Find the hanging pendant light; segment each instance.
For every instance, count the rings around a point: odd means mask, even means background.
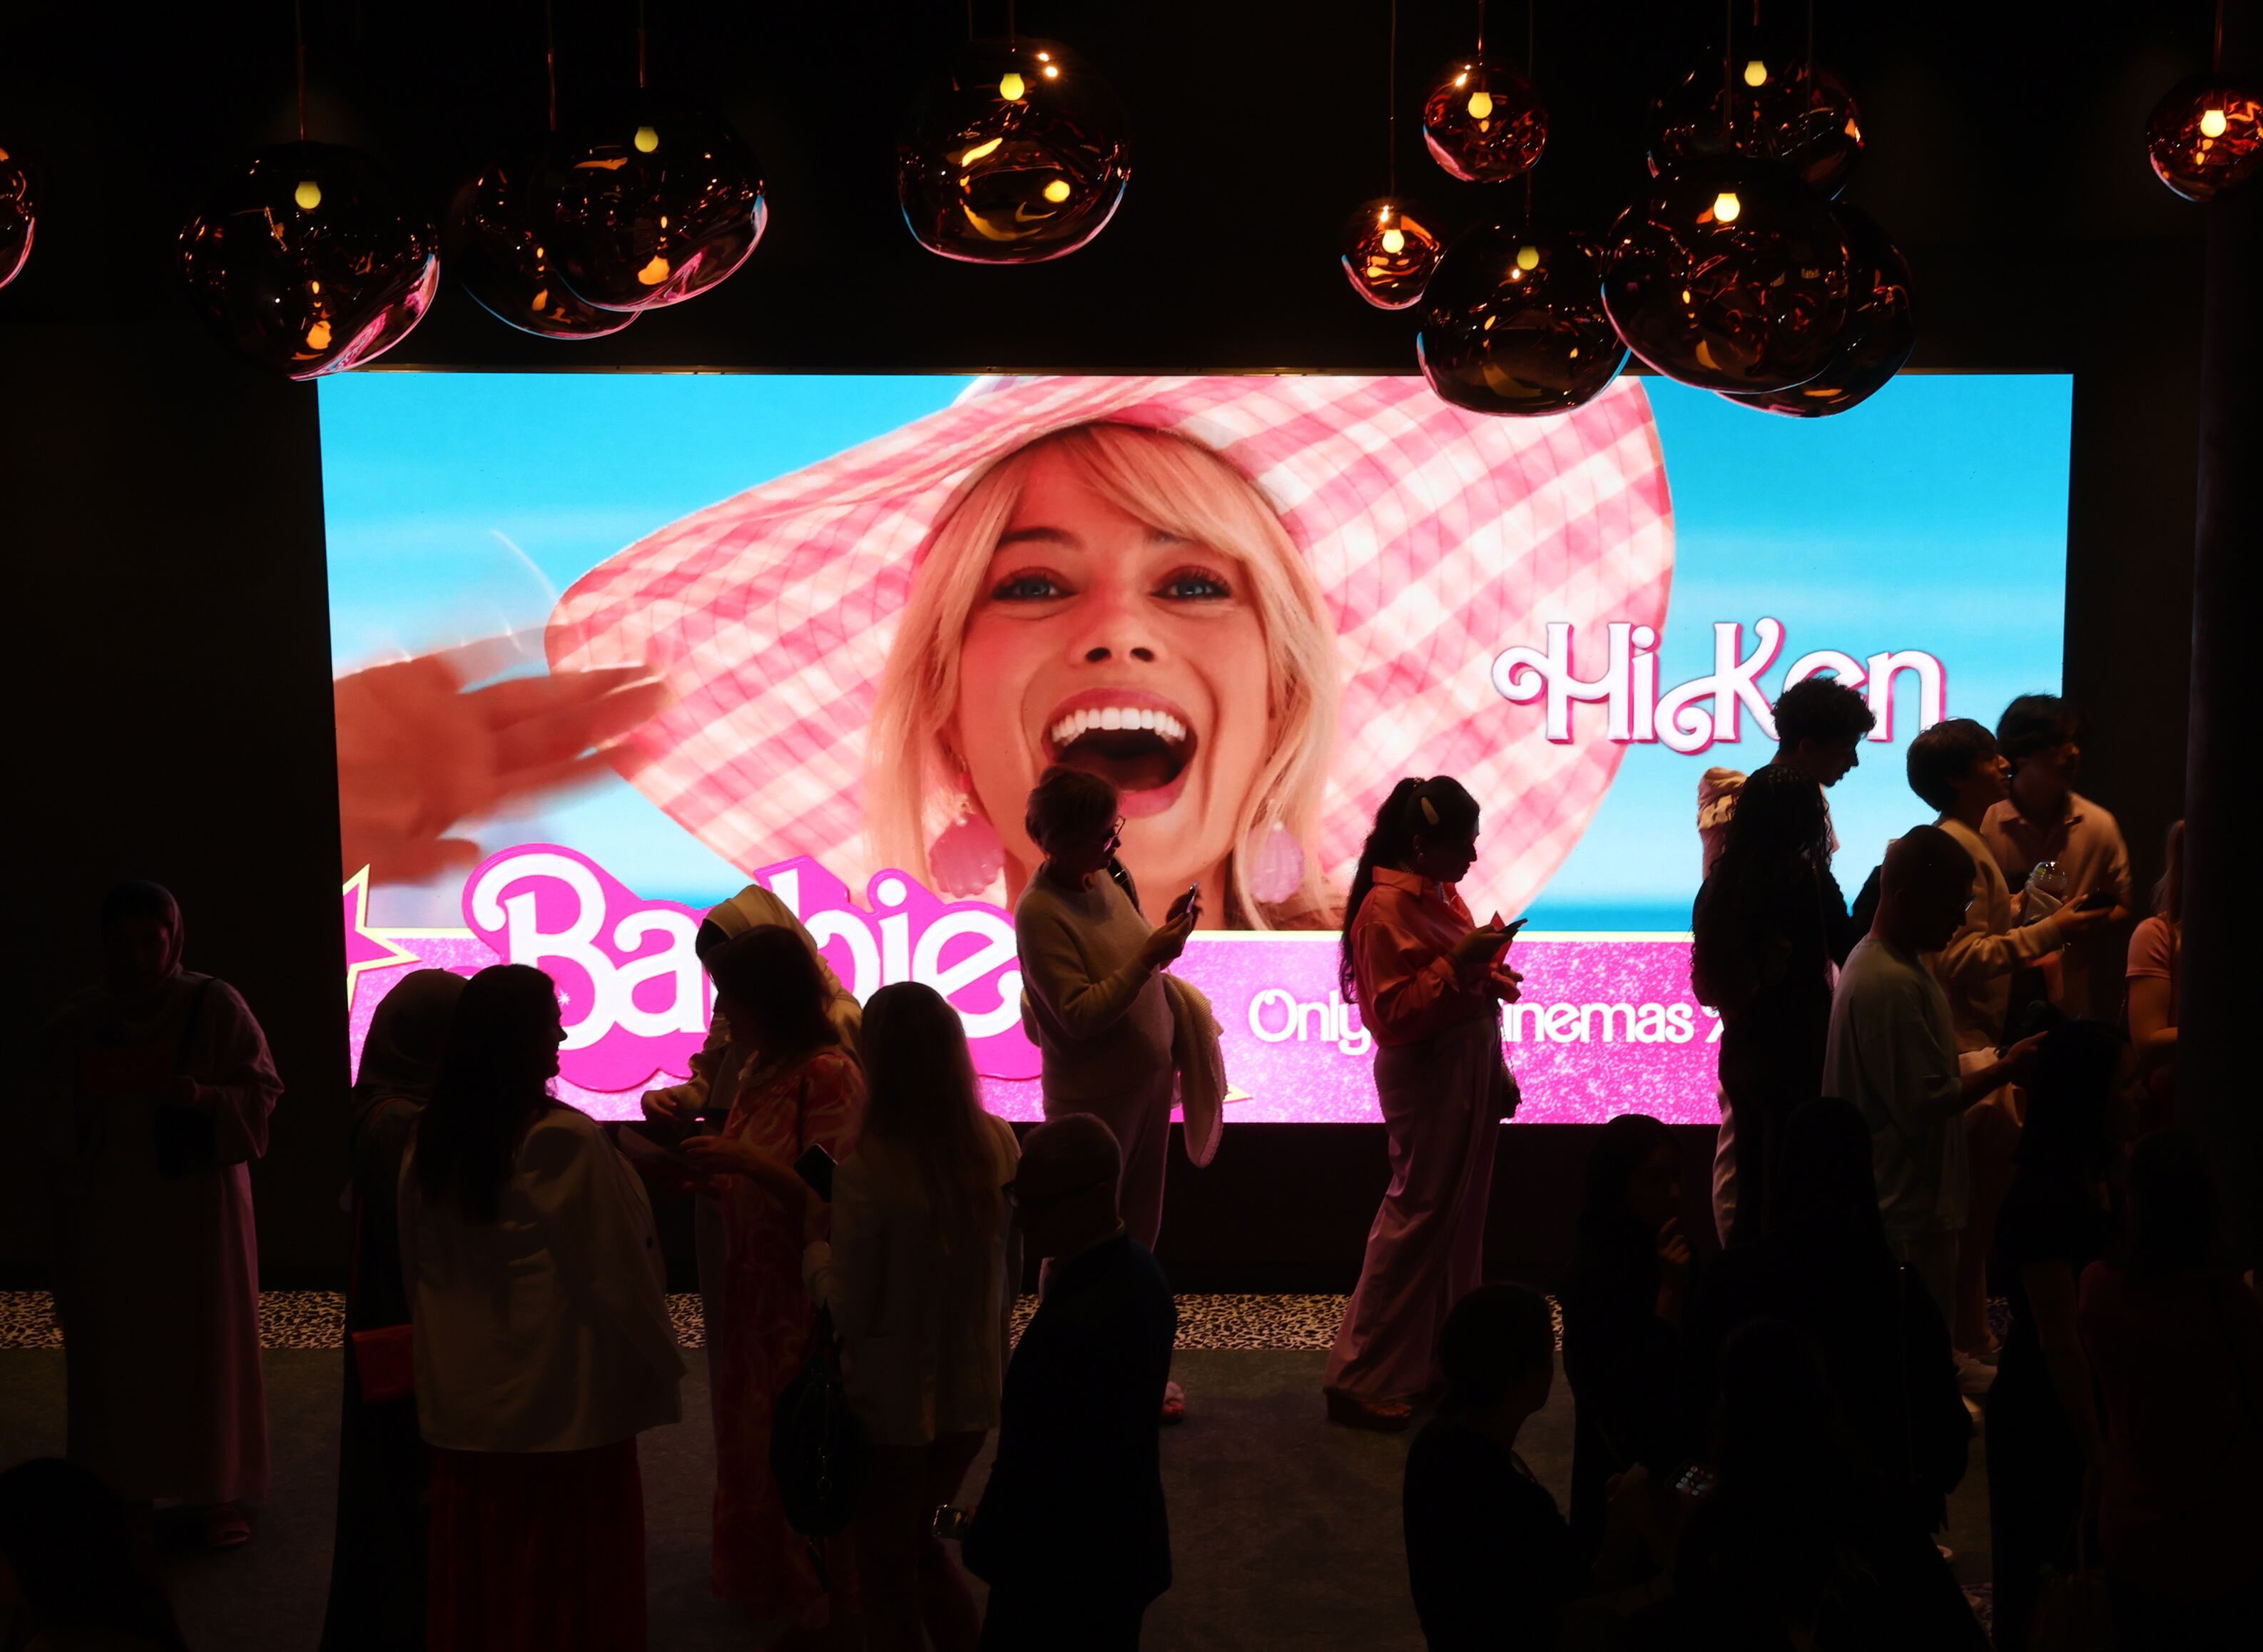
[[[1442,256],[1444,246],[1424,213],[1399,196],[1396,170],[1396,82],[1397,0],[1391,0],[1389,47],[1386,54],[1386,127],[1388,194],[1361,205],[1346,224],[1340,238],[1340,262],[1355,292],[1370,305],[1386,310],[1407,309],[1420,300]]]
[[[1833,208],[1849,250],[1851,276],[1849,313],[1840,344],[1820,373],[1791,388],[1762,393],[1728,393],[1725,399],[1768,412],[1799,417],[1827,416],[1846,412],[1873,395],[1903,368],[1913,350],[1916,335],[1915,304],[1908,263],[1876,221],[1849,205],[1841,202]]]
[[[552,143],[535,187],[531,218],[548,262],[579,300],[599,310],[638,312],[681,303],[714,287],[738,270],[756,249],[767,226],[767,204],[759,165],[738,132],[722,117],[653,97],[648,89],[646,27],[640,5],[637,96],[610,112],[575,121]]]
[[[1710,61],[1694,68],[1650,103],[1649,164],[1653,177],[1682,158],[1731,150],[1778,162],[1811,187],[1833,198],[1843,190],[1864,144],[1859,108],[1846,83],[1816,61],[1813,0],[1809,0],[1805,37],[1762,25],[1756,4],[1751,27],[1730,37],[1725,43],[1731,72],[1724,76],[1719,62]]]
[[[446,259],[451,278],[495,317],[520,330],[553,339],[588,339],[615,334],[633,323],[638,311],[596,308],[569,289],[534,225],[534,184],[543,168],[539,150],[493,160],[458,189],[449,206],[446,222],[449,237]],[[553,10],[545,0],[545,51],[549,132],[554,142],[558,129]]]
[[[0,141],[0,288],[5,288],[24,269],[32,251],[40,204],[40,182],[26,156]]]
[[[1427,294],[1416,354],[1425,378],[1442,400],[1479,413],[1529,416],[1560,413],[1590,400],[1617,376],[1629,354],[1603,307],[1599,262],[1580,237],[1526,225],[1479,227],[1454,242]]]
[[[2171,191],[2189,201],[2208,202],[2263,171],[2263,84],[2236,80],[2223,73],[2223,5],[2217,0],[2211,74],[2181,81],[2165,95],[2150,115],[2147,130],[2148,157],[2156,174]]]
[[[1479,0],[1476,49],[1450,62],[1434,80],[1422,105],[1425,142],[1435,161],[1451,177],[1465,182],[1497,183],[1512,180],[1528,171],[1540,158],[1547,141],[1548,118],[1526,74],[1486,53],[1485,43],[1486,0]]]
[[[1123,106],[1111,87],[1076,54],[1059,42],[1019,36],[1010,4],[1007,38],[970,40],[923,90],[898,147],[898,196],[907,226],[920,245],[943,257],[975,263],[1030,263],[1062,257],[1086,246],[1104,229],[1122,201],[1132,166]]]
[[[437,234],[374,160],[355,150],[306,141],[306,85],[302,29],[298,50],[300,141],[257,150],[235,169],[179,234],[179,269],[192,301],[221,338],[251,359],[301,380],[365,364],[398,343],[426,314],[440,278]]]

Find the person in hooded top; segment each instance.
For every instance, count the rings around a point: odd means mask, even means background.
[[[258,1338],[257,1258],[248,1163],[265,1152],[269,1117],[283,1090],[257,1021],[227,983],[183,969],[184,927],[175,898],[158,884],[134,881],[112,889],[101,907],[105,980],[70,1002],[50,1026],[43,1063],[46,1147],[57,1164],[60,1200],[54,1301],[66,1345],[69,1458],[98,1472],[132,1502],[184,1504],[215,1547],[243,1542],[251,1529],[240,1504],[265,1498],[270,1468]]]
[[[444,969],[420,969],[403,976],[379,1003],[372,1019],[350,1105],[351,1179],[346,1197],[352,1217],[336,1511],[329,1601],[321,1643],[322,1652],[366,1652],[423,1647],[425,1632],[426,1516],[430,1463],[412,1395],[373,1402],[363,1395],[352,1333],[409,1324],[412,1314],[401,1277],[398,1223],[400,1169],[412,1131],[430,1097],[465,980]]]

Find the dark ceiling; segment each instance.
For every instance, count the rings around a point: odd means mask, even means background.
[[[569,346],[521,338],[452,291],[388,364],[774,367],[1411,365],[1412,318],[1366,311],[1340,277],[1333,242],[1346,213],[1384,184],[1386,0],[1026,0],[1021,28],[1074,44],[1114,81],[1132,113],[1135,173],[1119,217],[1089,249],[1054,265],[1005,270],[949,266],[914,245],[894,206],[893,144],[921,81],[965,33],[960,0],[842,0],[818,5],[649,0],[653,84],[727,109],[765,162],[772,227],[749,264],[725,287],[609,340]],[[2113,292],[2118,267],[2189,258],[2201,216],[2154,182],[2143,157],[2142,119],[2162,89],[2205,61],[2209,0],[2086,10],[2035,4],[1818,4],[1819,51],[1860,97],[1869,146],[1849,191],[1911,253],[1929,310],[1920,366],[2063,365],[2067,292]],[[286,0],[127,12],[69,0],[36,0],[0,12],[0,139],[43,158],[50,201],[31,268],[0,299],[0,322],[147,325],[155,306],[179,305],[169,265],[172,235],[217,168],[292,129],[292,11]],[[484,153],[527,141],[542,127],[541,0],[479,0],[449,8],[305,0],[314,135],[376,151],[435,209]],[[1539,0],[1537,77],[1554,122],[1536,191],[1541,213],[1600,228],[1640,183],[1645,95],[1720,46],[1722,5]],[[1413,113],[1430,72],[1473,33],[1474,0],[1404,0],[1399,76],[1401,182],[1452,222],[1515,211],[1520,191],[1450,183],[1426,157]],[[557,0],[562,97],[569,111],[633,85],[636,0]],[[1493,4],[1493,43],[1521,54],[1525,7]],[[1803,32],[1804,6],[1769,0],[1765,24]],[[981,0],[985,32],[1002,29],[1003,0]]]

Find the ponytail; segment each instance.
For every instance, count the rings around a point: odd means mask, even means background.
[[[1352,936],[1356,916],[1373,885],[1376,867],[1398,865],[1413,855],[1414,837],[1475,832],[1479,816],[1479,804],[1456,779],[1443,776],[1422,779],[1410,777],[1400,780],[1378,808],[1374,825],[1363,847],[1345,907],[1339,961],[1339,985],[1345,1000],[1356,1003],[1357,995]]]

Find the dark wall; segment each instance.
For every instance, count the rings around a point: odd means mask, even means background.
[[[229,155],[290,134],[290,10],[271,0],[213,18],[119,18],[50,0],[0,18],[0,142],[40,159],[49,202],[30,269],[0,297],[0,546],[15,601],[19,919],[17,1049],[33,1048],[36,1016],[93,968],[92,905],[119,876],[157,876],[184,898],[193,963],[236,982],[266,1025],[289,1089],[256,1182],[270,1280],[327,1276],[342,1252],[343,1014],[315,393],[232,362],[205,339],[172,284],[170,236]],[[507,331],[452,289],[387,367],[786,370],[1296,368],[1409,371],[1413,323],[1358,305],[1334,263],[1334,235],[1350,208],[1383,188],[1381,0],[1025,4],[1023,25],[1072,41],[1108,70],[1135,114],[1138,170],[1119,219],[1083,254],[1033,270],[970,270],[921,253],[893,210],[895,116],[955,36],[959,7],[935,3],[788,8],[665,2],[653,5],[654,82],[727,106],[768,161],[774,228],[748,266],[718,292],[596,343],[553,346]],[[1823,47],[1862,96],[1871,147],[1850,193],[1904,242],[1920,285],[1920,371],[2072,371],[2077,376],[2066,679],[2094,722],[2086,787],[2122,814],[2145,877],[2182,791],[2198,342],[2199,219],[2151,181],[2139,138],[2146,105],[2205,51],[2209,7],[2188,0],[2067,31],[2043,7],[1822,6]],[[393,9],[315,0],[307,7],[315,135],[375,149],[433,203],[488,148],[539,130],[539,4],[487,5],[404,29]],[[1356,1258],[1382,1176],[1378,1131],[1246,1129],[1205,1177],[1180,1172],[1172,1215],[1182,1267],[1217,1259],[1211,1283],[1302,1284]],[[1712,8],[1645,4],[1543,8],[1539,68],[1556,125],[1536,194],[1543,214],[1601,226],[1640,182],[1641,93],[1684,60]],[[1538,1126],[1508,1133],[1494,1255],[1505,1271],[1542,1272],[1561,1223],[1546,1216],[1581,1143]],[[634,9],[625,0],[564,0],[559,23],[566,106],[628,83]],[[0,1136],[0,1275],[34,1275],[42,1203],[21,1087]],[[1466,30],[1471,7],[1406,4],[1401,57],[1401,110]],[[1448,183],[1422,156],[1410,121],[1400,142],[1404,184],[1458,222],[1516,209],[1516,197]],[[1975,570],[1976,601],[2017,602]]]

